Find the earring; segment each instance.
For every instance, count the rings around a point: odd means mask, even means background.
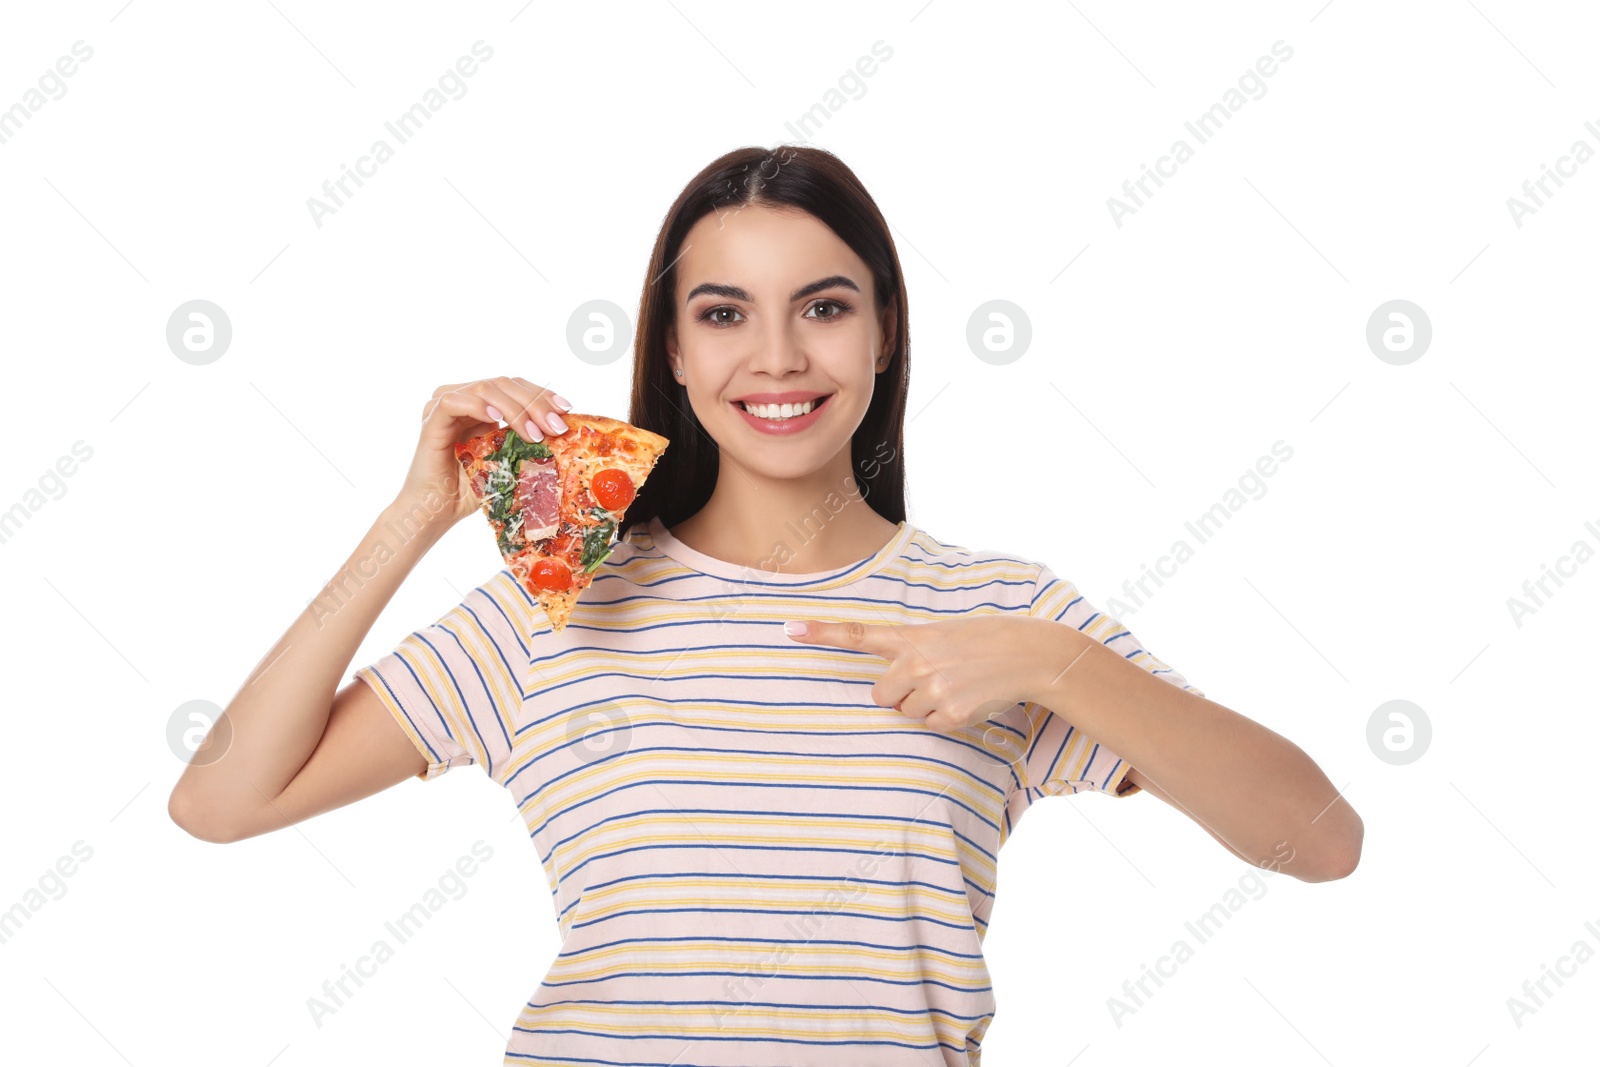
[[[675,369],[675,376],[682,378],[682,369]]]

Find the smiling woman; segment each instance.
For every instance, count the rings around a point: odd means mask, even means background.
[[[1359,819],[1303,752],[1205,695],[1039,560],[941,542],[906,519],[903,428],[909,370],[906,287],[887,222],[852,172],[829,152],[802,147],[734,150],[695,175],[669,210],[646,267],[628,421],[672,441],[625,514],[618,541],[562,630],[555,632],[508,569],[491,576],[433,624],[414,631],[325,700],[396,585],[448,526],[476,510],[477,498],[459,494],[453,444],[505,421],[537,420],[562,435],[549,388],[508,376],[440,388],[427,410],[414,464],[391,512],[432,495],[450,502],[320,629],[303,616],[287,634],[225,713],[234,740],[225,760],[189,768],[170,805],[174,818],[207,840],[236,840],[340,806],[413,775],[426,781],[471,764],[509,792],[547,876],[563,948],[512,1028],[505,1064],[632,1063],[976,1067],[997,1004],[982,950],[998,886],[998,853],[1023,813],[1042,796],[1151,794],[1181,809],[1239,857],[1266,857],[1285,826],[1295,834],[1286,873],[1311,881],[1343,876],[1359,851]]]
[[[815,513],[822,498],[841,482],[853,480],[870,506],[847,509],[789,563],[798,570],[815,570],[857,559],[881,546],[905,517],[902,428],[909,375],[904,279],[886,221],[868,193],[842,161],[822,150],[787,146],[774,150],[743,148],[709,164],[679,195],[653,249],[635,343],[636,359],[630,422],[663,433],[680,443],[658,467],[629,518],[630,527],[657,515],[680,539],[722,559],[753,563],[768,558],[787,526]]]

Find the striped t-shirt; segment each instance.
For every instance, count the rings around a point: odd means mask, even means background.
[[[656,519],[621,540],[559,634],[504,568],[433,625],[407,636],[391,654],[359,670],[428,760],[423,779],[472,763],[513,794],[549,880],[562,948],[533,997],[518,1015],[504,1064],[795,1067],[975,1065],[996,1005],[981,947],[996,895],[998,850],[1034,798],[1089,791],[1131,796],[1127,762],[1046,709],[1022,702],[960,733],[942,734],[872,701],[870,690],[888,662],[865,652],[801,644],[782,632],[788,618],[916,624],[967,614],[1026,613],[1072,625],[1173,684],[1203,695],[1044,564],[945,544],[905,521],[883,549],[853,565],[818,573],[763,572],[711,558],[679,541]]]

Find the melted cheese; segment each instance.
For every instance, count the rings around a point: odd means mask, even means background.
[[[516,539],[524,521],[523,513],[519,509],[512,512],[511,519],[505,524],[504,531],[508,541]]]

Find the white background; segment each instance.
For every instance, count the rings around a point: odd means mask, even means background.
[[[881,39],[893,52],[809,137],[855,169],[892,223],[909,284],[913,378],[907,446],[912,521],[944,541],[1043,559],[1103,608],[1282,440],[1294,456],[1125,623],[1212,699],[1266,724],[1307,750],[1366,820],[1365,853],[1353,877],[1317,885],[1275,876],[1203,945],[1184,928],[1252,871],[1154,797],[1039,800],[1008,844],[987,953],[1000,1008],[984,1047],[987,1067],[1062,1063],[1519,1064],[1589,1058],[1600,962],[1587,963],[1518,1027],[1506,1002],[1600,925],[1590,788],[1597,736],[1592,667],[1600,563],[1585,564],[1518,626],[1506,601],[1600,527],[1593,471],[1595,245],[1600,161],[1587,163],[1518,227],[1506,202],[1600,123],[1593,10],[1579,3],[995,4],[718,5],[703,3],[228,4],[109,1],[8,7],[0,34],[0,109],[16,104],[78,39],[94,54],[0,149],[0,338],[6,378],[0,510],[19,504],[78,439],[94,452],[0,548],[7,681],[2,910],[21,902],[77,840],[93,852],[0,949],[7,1048],[35,1046],[59,1063],[201,1064],[498,1063],[509,1027],[558,950],[549,889],[511,803],[474,768],[398,788],[284,831],[225,847],[197,842],[168,821],[165,799],[182,766],[164,733],[174,708],[196,698],[224,704],[400,486],[423,402],[438,383],[514,373],[557,388],[581,410],[626,414],[630,357],[593,367],[566,347],[567,317],[595,298],[635,311],[655,228],[687,178],[728,148],[799,141],[790,127]],[[483,531],[464,522],[423,561],[374,627],[352,670],[441,614],[500,565]],[[480,839],[494,850],[467,887],[319,1029],[305,1006]],[[305,205],[481,38],[495,53],[426,127],[319,228]],[[1367,318],[1391,299],[1413,300],[1432,319],[1432,346],[1410,365],[1384,363],[1366,345]],[[235,335],[221,359],[193,367],[166,347],[167,316],[197,297],[225,308]],[[1393,698],[1415,701],[1433,724],[1431,748],[1402,767],[1378,759],[1366,740],[1373,709]],[[1034,338],[1013,363],[981,362],[965,342],[968,316],[994,298],[1025,309]],[[1281,39],[1294,53],[1207,144],[1184,131]],[[1182,136],[1196,154],[1119,228],[1106,202]],[[1106,1002],[1183,937],[1196,955],[1118,1027]],[[993,449],[1024,459],[993,473]]]

